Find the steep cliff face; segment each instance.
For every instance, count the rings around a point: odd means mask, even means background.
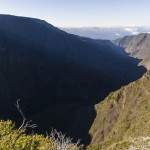
[[[95,145],[99,145],[99,147],[103,146],[103,149],[108,149],[114,146],[113,150],[115,149],[115,145],[120,144],[120,148],[122,145],[122,149],[123,149],[127,148],[124,146],[130,146],[134,139],[136,141],[144,139],[150,135],[150,80],[150,72],[147,72],[142,78],[124,87],[123,87],[119,90],[110,94],[104,101],[96,105],[95,110],[96,108],[97,115],[92,126],[90,130],[90,135],[91,133],[92,140],[91,144]],[[117,145],[116,148],[117,150]]]
[[[139,62],[137,59],[132,58],[117,50],[119,49],[109,41],[105,40],[94,40],[73,35],[64,32],[44,21],[32,18],[20,17],[5,15],[0,15],[0,97],[0,119],[14,119],[17,123],[21,119],[18,114],[14,105],[17,99],[21,99],[21,106],[27,118],[33,120],[38,125],[38,129],[44,133],[52,127],[67,133],[72,137],[76,137],[85,141],[89,138],[88,132],[95,116],[94,106],[97,101],[98,97],[104,97],[109,92],[140,77],[145,72],[145,68],[137,66]]]
[[[132,56],[136,58],[142,59],[141,65],[147,66],[145,67],[148,69],[150,69],[150,34],[144,33],[142,34],[141,34],[133,36],[128,36],[121,39],[116,40],[115,43],[119,46],[124,48],[127,53],[128,53]]]

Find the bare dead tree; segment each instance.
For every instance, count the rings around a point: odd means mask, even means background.
[[[82,149],[82,145],[80,145],[80,141],[79,140],[75,143],[73,143],[71,138],[67,137],[66,136],[66,135],[61,132],[59,132],[56,130],[52,130],[50,135],[47,134],[47,137],[53,140],[54,143],[50,149],[53,150],[80,150]],[[20,106],[20,99],[18,99],[15,105],[18,111],[22,118],[22,123],[19,128],[19,130],[24,131],[28,128],[32,128],[33,129],[37,127],[37,125],[36,124],[32,124],[32,120],[28,121],[25,116]],[[17,140],[21,134],[23,132],[21,132],[19,136],[14,139],[14,141],[12,145],[12,149],[13,149],[15,144]],[[48,150],[50,148],[46,149]]]
[[[22,118],[22,123],[20,127],[19,126],[19,130],[24,129],[22,130],[26,130],[28,128],[32,128],[33,129],[37,127],[37,125],[36,124],[32,124],[32,120],[30,120],[28,121],[25,116],[21,108],[19,102],[20,104],[20,99],[18,99],[15,105],[18,111]]]

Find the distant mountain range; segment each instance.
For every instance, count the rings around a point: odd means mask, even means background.
[[[104,39],[113,40],[124,37],[124,36],[131,35],[136,35],[142,33],[150,33],[150,27],[143,27],[145,26],[137,27],[132,27],[129,26],[125,27],[106,27],[108,28],[100,27],[85,27],[73,28],[69,27],[67,28],[63,28],[61,29],[69,33],[75,34],[81,36],[87,37],[95,39]]]
[[[115,42],[118,46],[122,47],[125,51],[125,52],[129,53],[130,56],[143,60],[142,61],[140,64],[145,66],[149,71],[150,67],[150,34],[146,33],[144,33],[142,34],[131,36],[127,36],[116,40]]]
[[[60,130],[73,138],[82,139],[82,142],[86,143],[90,142],[91,138],[89,134],[89,130],[93,122],[96,115],[94,105],[104,98],[108,93],[117,89],[141,77],[146,70],[144,67],[138,65],[140,61],[127,55],[122,48],[118,47],[108,40],[95,40],[70,34],[63,31],[42,20],[31,18],[11,16],[9,15],[0,15],[0,97],[0,119],[14,119],[18,123],[21,119],[14,106],[17,99],[21,99],[21,107],[27,118],[32,120],[39,125],[37,131],[49,131],[51,127]]]

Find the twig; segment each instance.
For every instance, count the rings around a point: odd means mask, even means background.
[[[18,99],[15,106],[16,106],[17,109],[22,118],[23,121],[22,122],[21,127],[20,125],[19,130],[23,129],[26,130],[28,128],[32,128],[33,129],[37,127],[37,125],[36,124],[32,124],[32,120],[28,121],[27,120],[22,110],[21,110],[19,102],[20,102],[20,99]]]

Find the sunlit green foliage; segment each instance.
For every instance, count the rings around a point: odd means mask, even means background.
[[[11,121],[0,121],[0,150],[55,150],[55,145],[52,140],[48,137],[43,137],[45,136],[34,134],[36,135],[26,135],[24,131],[25,130],[21,130],[15,129],[15,126],[13,122]]]

